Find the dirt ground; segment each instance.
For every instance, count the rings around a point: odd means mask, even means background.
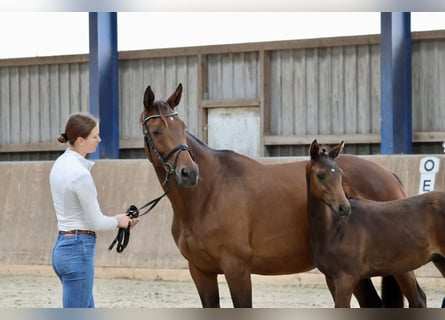
[[[114,278],[95,278],[95,299],[97,308],[200,308],[201,306],[194,284],[190,281],[177,281],[153,279],[149,280]],[[284,283],[280,281],[276,284],[270,283],[273,281],[253,281],[253,299],[254,307],[261,308],[329,308],[333,306],[332,299],[324,283],[320,279],[316,280]],[[56,276],[46,275],[20,275],[2,274],[0,278],[0,308],[61,308],[61,286]],[[419,282],[428,296],[428,307],[437,308],[441,306],[442,299],[445,295],[445,279],[419,278]],[[232,305],[226,283],[223,280],[220,284],[221,307],[231,309]],[[354,298],[352,302],[352,307],[358,306]]]

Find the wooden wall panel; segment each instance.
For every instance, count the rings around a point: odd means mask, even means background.
[[[208,69],[208,100],[234,99],[250,99],[259,97],[259,52],[247,52],[245,53],[236,53],[214,54],[208,55],[207,59]]]
[[[261,118],[261,142],[267,155],[279,156],[306,155],[308,143],[316,136],[332,141],[345,137],[348,152],[360,154],[379,153],[380,129],[380,52],[378,35],[360,36],[223,45],[121,52],[119,67],[120,136],[122,149],[129,150],[128,155],[137,154],[142,145],[139,122],[143,93],[147,85],[152,85],[157,98],[167,98],[181,81],[184,87],[182,101],[178,111],[190,130],[206,141],[207,108],[226,106],[242,107],[251,104],[259,107]],[[89,72],[87,55],[74,55],[0,60],[0,160],[25,160],[52,157],[64,148],[54,141],[71,113],[89,110]],[[442,143],[445,139],[445,30],[440,31],[413,33],[412,81],[414,153],[442,153]]]

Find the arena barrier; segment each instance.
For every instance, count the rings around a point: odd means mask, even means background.
[[[49,173],[53,162],[43,161],[39,162],[0,162],[0,200],[2,219],[0,219],[0,270],[12,272],[21,268],[36,269],[50,266],[52,249],[57,233],[56,221],[49,186]],[[131,238],[128,247],[121,253],[117,253],[115,248],[109,252],[108,247],[116,235],[115,231],[98,233],[96,264],[99,270],[122,270],[114,274],[134,278],[136,270],[183,270],[187,268],[186,260],[180,255],[171,235],[172,210],[168,199],[164,197],[150,213],[142,217],[139,225],[131,231]],[[151,164],[146,160],[98,160],[91,171],[96,181],[101,207],[104,213],[112,215],[125,212],[130,204],[140,206],[162,194],[162,190]],[[419,185],[423,191],[438,190],[445,190],[445,166],[442,155],[406,155],[404,156],[367,156],[366,158],[379,164],[396,174],[401,180],[409,195],[419,194]],[[440,277],[439,272],[429,264],[415,271],[422,277]],[[259,161],[267,163],[299,161],[304,158],[266,158]]]

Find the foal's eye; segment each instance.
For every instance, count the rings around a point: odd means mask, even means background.
[[[326,177],[324,172],[318,172],[316,175],[318,179],[322,181],[322,179],[323,181]]]

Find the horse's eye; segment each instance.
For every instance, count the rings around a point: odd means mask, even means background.
[[[155,131],[152,131],[152,136],[157,137],[161,136],[163,134],[159,131],[157,130],[153,130]]]
[[[324,172],[318,172],[316,175],[319,180],[323,181],[326,177]]]

